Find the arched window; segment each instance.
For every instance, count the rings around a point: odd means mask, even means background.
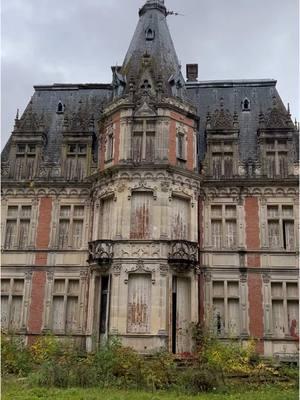
[[[243,110],[244,111],[250,111],[250,102],[247,98],[245,99],[244,100],[242,104]]]
[[[64,111],[64,106],[61,101],[59,101],[57,107],[57,113],[63,113]]]
[[[146,39],[147,41],[151,41],[154,40],[155,32],[150,28],[146,30]]]

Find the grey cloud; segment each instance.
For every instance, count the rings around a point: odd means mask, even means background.
[[[137,12],[144,0],[66,0],[62,2],[50,0],[2,0],[2,148],[7,140],[12,129],[16,108],[24,109],[33,92],[32,86],[36,84],[51,84],[55,82],[110,82],[111,76],[110,66],[122,63],[138,19]],[[168,20],[178,55],[183,67],[190,62],[199,62],[200,80],[217,79],[272,78],[278,79],[278,89],[285,103],[290,102],[292,112],[299,120],[298,75],[299,46],[298,33],[298,0],[264,0],[200,0],[166,0],[168,8],[185,15],[176,17],[170,16]]]

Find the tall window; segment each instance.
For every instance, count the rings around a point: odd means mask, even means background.
[[[149,161],[154,161],[155,157],[155,121],[149,120],[141,120],[139,121],[135,121],[133,129],[132,146],[132,158],[134,162]]]
[[[130,274],[128,282],[128,306],[127,325],[127,329],[128,333],[150,333],[150,329],[151,291],[151,274]]]
[[[176,157],[182,161],[186,161],[186,135],[183,133],[177,133],[176,138]]]
[[[225,281],[213,281],[213,324],[214,330],[216,334],[221,336],[225,335],[234,336],[238,336],[240,333],[240,298],[239,281]]]
[[[216,180],[222,177],[229,178],[233,177],[234,173],[234,156],[232,146],[233,145],[222,142],[217,145],[213,145],[212,150],[212,172],[211,170],[212,175]]]
[[[31,179],[34,177],[35,173],[36,151],[36,144],[17,144],[16,156],[15,167],[15,179]]]
[[[105,161],[107,162],[112,161],[113,157],[114,147],[114,138],[113,133],[109,133],[107,136],[106,148],[105,157]]]
[[[177,240],[189,240],[190,234],[189,230],[190,224],[190,200],[186,199],[175,196],[172,199],[172,210],[171,233],[171,238]]]
[[[268,178],[274,178],[277,176],[284,177],[288,177],[288,151],[287,144],[286,140],[268,140],[266,143],[266,173]]]
[[[74,333],[79,327],[78,321],[79,309],[79,293],[80,281],[77,279],[55,279],[53,288],[52,309],[52,328],[54,332],[59,333]]]
[[[232,205],[211,205],[211,244],[214,248],[218,249],[223,248],[233,248],[237,246],[237,219],[236,206]]]
[[[152,232],[152,208],[153,194],[150,192],[133,192],[131,199],[131,215],[130,238],[133,239],[150,239]]]
[[[104,239],[112,239],[113,230],[112,221],[114,199],[111,195],[111,197],[106,198],[101,201],[101,218],[100,222],[101,226],[100,225],[101,238]]]
[[[284,337],[286,336],[297,337],[299,330],[299,313],[298,290],[298,284],[295,282],[272,282],[271,285],[272,311],[272,325],[273,335],[276,337]]]
[[[267,222],[269,247],[275,249],[282,248],[288,250],[295,250],[295,236],[294,217],[294,213],[293,206],[287,205],[267,205],[267,216],[268,224]]]
[[[30,234],[31,214],[32,211],[31,206],[20,206],[8,206],[7,213],[6,226],[4,247],[7,249],[19,248],[23,249],[28,247],[29,243]]]
[[[23,304],[24,288],[24,279],[1,279],[1,325],[2,329],[10,331],[17,331],[21,329],[22,323]]]
[[[87,176],[87,144],[72,143],[67,145],[67,151],[65,163],[65,175],[67,180],[80,180]]]
[[[58,247],[61,249],[66,249],[70,248],[79,249],[82,247],[83,234],[84,214],[84,206],[68,205],[70,206],[61,206],[60,209],[59,221],[58,236]]]

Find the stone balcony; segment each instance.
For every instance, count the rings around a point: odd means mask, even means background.
[[[191,269],[197,265],[198,261],[198,243],[184,240],[123,240],[119,239],[113,240],[105,240],[101,239],[89,242],[89,257],[88,262],[91,264],[96,264],[100,266],[107,266],[111,264],[114,259],[120,261],[123,259],[141,259],[156,260],[166,259],[170,265],[175,268]]]

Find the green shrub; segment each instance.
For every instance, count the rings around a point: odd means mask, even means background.
[[[25,346],[23,341],[20,337],[12,335],[9,336],[2,333],[1,338],[1,373],[4,377],[4,375],[12,374],[20,376],[26,376],[32,370],[33,366],[33,361],[29,349]]]
[[[181,390],[189,394],[196,395],[202,392],[207,392],[215,390],[220,387],[221,381],[218,373],[208,366],[204,365],[203,367],[199,368],[189,368],[184,371],[180,374],[178,383]]]

